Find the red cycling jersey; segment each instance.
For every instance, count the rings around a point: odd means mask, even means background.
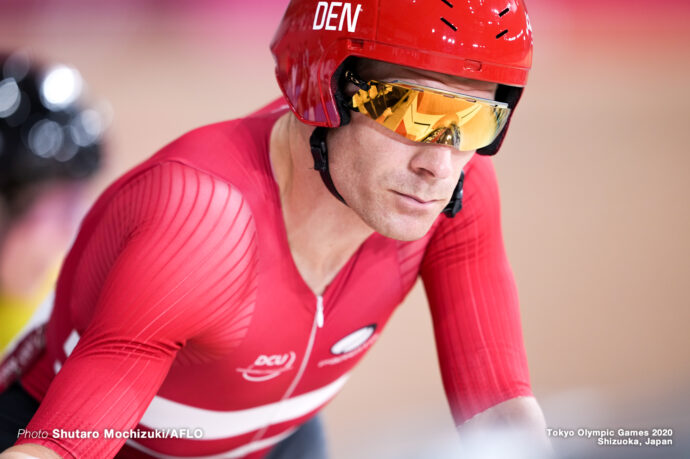
[[[291,258],[280,200],[269,157],[269,136],[276,119],[288,109],[281,100],[248,117],[200,128],[177,140],[112,184],[92,207],[64,264],[57,286],[54,310],[46,331],[46,352],[21,380],[24,388],[42,403],[26,430],[48,432],[41,438],[21,438],[18,443],[34,442],[49,447],[64,457],[89,458],[117,457],[259,457],[325,405],[343,385],[351,369],[376,340],[390,316],[421,274],[428,296],[445,390],[457,424],[500,402],[518,396],[531,395],[514,280],[505,255],[500,227],[498,191],[490,158],[475,156],[466,167],[464,209],[453,219],[440,215],[426,236],[414,242],[400,242],[373,232],[319,297],[305,284]],[[82,438],[96,433],[98,440]]]

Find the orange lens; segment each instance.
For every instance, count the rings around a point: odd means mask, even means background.
[[[504,127],[509,117],[510,109],[507,104],[490,100],[400,81],[382,82],[372,80],[368,82],[369,90],[361,89],[352,97],[352,105],[355,110],[368,116],[385,127],[413,141],[449,145],[461,151],[473,151],[491,144]]]

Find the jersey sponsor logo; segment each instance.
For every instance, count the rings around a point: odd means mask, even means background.
[[[374,333],[376,329],[376,324],[370,324],[353,332],[336,342],[331,348],[331,353],[338,355],[352,352],[364,344]]]
[[[378,325],[374,324],[370,324],[351,333],[339,340],[331,347],[330,352],[337,356],[332,358],[322,360],[318,362],[317,366],[321,367],[329,365],[334,365],[351,358],[359,354],[370,347],[376,340],[379,335],[374,333]]]
[[[266,355],[262,354],[258,356],[252,365],[246,368],[237,368],[236,370],[242,374],[243,378],[249,381],[256,382],[266,381],[274,378],[287,371],[291,370],[296,359],[296,353],[291,351],[287,353],[272,355]]]
[[[347,2],[329,2],[322,1],[318,2],[313,25],[313,30],[319,30],[342,31],[345,24],[348,32],[355,32],[359,16],[362,10],[361,4],[357,4],[353,12],[353,7],[351,3]]]

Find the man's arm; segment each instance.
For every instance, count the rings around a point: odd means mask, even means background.
[[[463,430],[499,424],[521,424],[533,431],[543,433],[543,416],[531,390],[521,326],[517,289],[505,252],[500,222],[500,209],[497,183],[490,158],[475,156],[466,168],[465,195],[464,208],[452,219],[442,219],[432,236],[422,264],[421,272],[430,306],[443,382],[456,425],[463,425]]]
[[[236,311],[226,314],[228,304],[251,304],[255,271],[253,218],[240,193],[229,185],[213,177],[177,163],[165,163],[146,171],[115,197],[88,239],[74,275],[81,289],[95,289],[98,293],[93,312],[89,312],[89,296],[77,296],[71,300],[79,320],[88,323],[78,343],[52,382],[38,410],[27,427],[27,431],[102,431],[106,428],[124,432],[135,427],[163,382],[179,350],[191,339],[204,337],[221,324],[232,330]],[[30,449],[11,449],[37,457],[114,457],[126,439],[81,439],[49,436],[37,439],[19,437],[18,444]],[[248,325],[242,325],[214,346],[230,350],[242,337]],[[115,248],[115,257],[101,254],[109,248]],[[103,272],[103,281],[91,279]],[[54,450],[54,455],[46,455],[46,449]]]

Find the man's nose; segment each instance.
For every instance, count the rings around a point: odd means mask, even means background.
[[[410,162],[410,166],[415,173],[422,175],[427,175],[437,179],[443,179],[447,178],[453,174],[453,148],[441,145],[423,145],[418,148]]]

